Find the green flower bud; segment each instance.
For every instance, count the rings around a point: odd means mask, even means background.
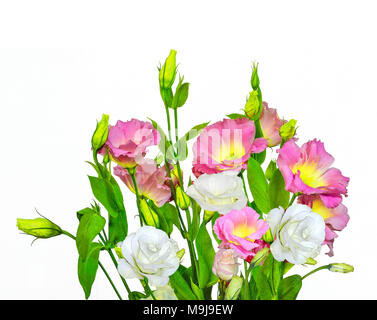
[[[296,129],[296,125],[297,121],[293,119],[291,119],[286,123],[281,126],[280,131],[280,135],[284,141],[288,141],[290,139],[295,135]]]
[[[276,162],[275,160],[271,160],[266,170],[265,175],[267,180],[271,180],[272,177],[277,168]]]
[[[257,90],[259,87],[260,83],[258,73],[258,64],[253,63],[253,66],[251,80],[251,85],[253,89],[253,90]]]
[[[176,56],[177,52],[175,50],[171,50],[169,55],[165,61],[164,65],[163,65],[159,71],[159,78],[160,88],[164,89],[168,89],[171,88],[174,82],[176,75]]]
[[[109,163],[110,161],[110,157],[108,152],[107,151],[103,158],[103,162],[105,165]]]
[[[100,149],[106,142],[108,137],[108,128],[109,116],[104,114],[103,114],[102,118],[100,122],[97,122],[97,125],[94,133],[92,137],[92,147],[94,151],[96,151]]]
[[[176,189],[176,193],[177,203],[179,207],[183,210],[189,209],[188,208],[190,204],[190,199],[180,186],[178,185]]]
[[[225,292],[225,300],[236,300],[238,297],[242,288],[243,280],[241,277],[234,275]]]
[[[145,199],[141,199],[139,205],[140,205],[140,209],[146,224],[150,226],[154,226],[154,227],[158,228],[160,224],[159,223],[159,218],[156,212],[150,207]]]
[[[335,272],[346,273],[352,272],[354,271],[354,267],[350,265],[343,263],[333,263],[329,265],[329,269],[331,272]]]
[[[50,238],[62,234],[62,231],[60,227],[53,223],[49,220],[45,218],[27,219],[23,219],[17,218],[17,225],[18,229],[30,235],[34,236],[38,238]]]
[[[212,211],[204,210],[204,221],[207,222],[211,220],[215,213],[215,211]]]
[[[268,247],[265,247],[256,253],[256,254],[253,258],[250,263],[253,267],[255,267],[263,263],[263,262],[268,255],[270,250]]]
[[[248,101],[246,103],[244,111],[245,109],[245,112],[246,116],[250,119],[252,119],[259,114],[261,106],[257,91],[251,91],[250,94]]]
[[[308,258],[306,262],[305,263],[305,264],[312,265],[316,265],[317,263],[317,261],[316,260],[312,258]]]
[[[271,229],[269,229],[262,237],[263,240],[268,243],[272,243],[274,241],[274,237],[272,235]]]
[[[180,260],[182,259],[185,253],[185,249],[183,248],[177,252],[177,255]]]
[[[115,247],[114,249],[119,259],[124,259],[124,257],[122,253],[122,251],[120,247]]]

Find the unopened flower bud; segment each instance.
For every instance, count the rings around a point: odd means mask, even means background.
[[[255,267],[262,264],[267,256],[268,256],[270,250],[268,247],[264,247],[264,248],[258,251],[253,258],[250,263],[253,267]]]
[[[262,237],[263,240],[268,243],[272,243],[274,240],[274,238],[272,234],[271,229],[269,229]]]
[[[169,55],[165,61],[164,65],[161,68],[159,72],[159,77],[160,87],[163,89],[167,89],[171,88],[174,82],[176,75],[176,56],[177,52],[175,50],[171,50]]]
[[[312,258],[308,258],[305,263],[305,264],[310,265],[316,265],[317,263],[317,261],[316,260]]]
[[[176,190],[177,203],[179,207],[183,210],[189,209],[188,208],[190,204],[190,199],[187,195],[179,185],[177,185]]]
[[[204,221],[208,222],[209,221],[211,220],[215,213],[215,211],[204,210]]]
[[[159,218],[156,212],[150,207],[145,199],[141,199],[139,203],[141,212],[143,216],[145,223],[149,226],[153,226],[157,228],[159,227]]]
[[[177,255],[180,260],[182,259],[185,253],[185,249],[183,248],[177,252]]]
[[[250,93],[248,101],[247,101],[244,109],[245,111],[246,116],[250,119],[252,119],[260,113],[261,108],[261,104],[258,96],[258,92],[256,91],[255,91],[250,92]]]
[[[103,158],[103,162],[105,165],[109,163],[110,161],[110,157],[108,152],[106,152]]]
[[[253,89],[253,90],[257,90],[259,87],[260,83],[258,73],[258,64],[253,63],[253,67],[251,79],[251,85]]]
[[[233,276],[233,277],[227,288],[225,292],[225,300],[236,300],[238,297],[242,288],[243,280],[241,277],[237,276]]]
[[[280,135],[284,141],[288,141],[290,139],[295,135],[296,129],[296,125],[297,121],[293,119],[290,120],[281,126],[280,131]]]
[[[102,118],[100,122],[97,122],[97,125],[94,133],[92,137],[92,147],[94,151],[96,151],[100,149],[106,142],[108,138],[108,133],[109,135],[108,128],[109,116],[104,114],[103,114]]]
[[[27,219],[23,219],[17,218],[17,225],[18,229],[30,235],[34,236],[38,238],[50,238],[62,234],[62,231],[60,227],[53,223],[49,220],[45,218]]]
[[[239,265],[238,260],[238,256],[233,249],[219,249],[215,256],[213,265],[212,272],[216,275],[222,280],[226,280],[227,281],[231,280],[233,276],[237,274]]]
[[[114,249],[119,259],[124,259],[124,256],[123,255],[120,247],[115,247]]]
[[[346,273],[352,272],[354,271],[354,267],[350,265],[343,263],[333,263],[328,266],[330,266],[329,269],[331,272],[335,272]]]

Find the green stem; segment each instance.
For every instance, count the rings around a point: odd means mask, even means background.
[[[119,299],[119,300],[123,300],[115,286],[109,275],[104,267],[99,260],[98,263],[101,268],[105,274],[107,278],[114,290]]]
[[[308,273],[302,277],[302,280],[311,275],[317,272],[318,271],[326,269],[329,269],[330,267],[330,265],[326,265],[319,267]]]
[[[247,198],[248,203],[250,203],[249,197],[248,196],[245,182],[243,174],[243,171],[241,171],[239,175],[241,178],[242,179],[244,192]]]
[[[299,194],[298,193],[294,193],[292,197],[288,206],[289,208],[291,206]]]
[[[142,279],[144,280],[140,280],[140,281],[144,288],[145,292],[150,294],[152,296],[153,300],[157,300],[155,296],[148,283],[148,282],[147,278]]]
[[[131,170],[128,170],[128,172],[130,175],[132,179],[134,187],[136,198],[136,202],[139,213],[140,225],[143,226],[143,219],[145,223],[146,222],[142,212],[141,213],[140,204],[140,196],[138,190],[135,174],[135,172]]]
[[[121,295],[120,297],[119,293],[110,277],[107,272],[106,270],[100,262],[99,260],[98,263],[105,274],[107,278],[117,295],[120,300],[122,300]],[[65,230],[62,230],[62,234],[63,234],[67,236],[76,241],[76,237],[72,235],[72,234]],[[100,236],[100,238],[104,239]]]
[[[165,103],[165,108],[167,120],[168,130],[169,141],[172,142],[171,131],[170,116],[169,109],[167,105]]]
[[[116,268],[116,269],[118,268],[118,264],[111,250],[112,249],[107,249],[108,252],[114,265]],[[130,297],[132,294],[132,293],[125,279],[119,274],[120,277]]]

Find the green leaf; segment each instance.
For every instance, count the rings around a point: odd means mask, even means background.
[[[96,243],[92,243],[86,260],[84,261],[80,255],[78,261],[78,275],[79,281],[85,293],[85,298],[88,299],[90,295],[92,286],[95,279],[98,266],[99,253],[102,245]]]
[[[288,206],[290,197],[290,193],[289,192],[285,190],[285,182],[283,177],[280,171],[277,169],[272,176],[268,188],[268,192],[270,200],[270,207],[273,208],[277,208],[280,206],[284,208],[285,210]]]
[[[298,294],[302,286],[302,280],[301,276],[297,275],[293,275],[286,278],[282,279],[279,290],[279,299],[282,300],[296,300]]]
[[[250,190],[257,206],[263,213],[268,213],[270,210],[270,202],[268,192],[268,184],[263,171],[260,165],[256,160],[251,157],[248,161],[247,174],[248,181]]]
[[[82,216],[86,214],[96,214],[96,210],[95,212],[92,208],[86,207],[88,208],[85,208],[76,212],[78,220],[81,220]]]
[[[282,262],[276,261],[270,253],[265,260],[262,266],[261,266],[257,275],[256,284],[259,293],[262,300],[268,300],[277,299],[278,296],[282,273]]]
[[[226,115],[228,118],[233,119],[237,119],[246,118],[248,117],[244,114],[233,113]]]
[[[162,128],[159,126],[157,122],[150,118],[148,118],[151,122],[154,128],[159,132],[160,136],[160,141],[158,146],[165,159],[167,159],[171,160],[175,159],[174,152],[173,148]]]
[[[118,198],[116,196],[112,186],[109,181],[104,179],[92,176],[89,176],[89,179],[93,194],[96,198],[106,209],[111,216],[116,217],[119,213],[120,209],[119,207],[119,203],[117,202]]]
[[[189,231],[190,233],[190,238],[193,242],[195,240],[199,229],[200,223],[200,216],[201,208],[194,199],[191,199],[192,208],[193,214],[191,228]]]
[[[165,210],[160,210],[160,208],[159,207],[155,205],[153,201],[149,200],[148,203],[149,206],[157,213],[159,220],[159,229],[163,230],[164,231],[170,236],[173,230],[173,221],[167,217],[164,213]]]
[[[174,273],[174,274],[170,276],[170,284],[173,289],[174,290],[176,295],[179,300],[197,300],[197,299],[196,295],[192,292],[190,285],[186,282],[181,273],[184,269],[180,268]]]
[[[178,230],[180,226],[180,223],[177,208],[171,204],[169,203],[167,203],[162,206],[159,209],[162,215],[164,215],[165,218],[169,224],[173,224],[177,226]]]
[[[215,252],[213,248],[211,239],[208,233],[205,222],[203,222],[200,227],[197,235],[195,243],[198,255],[199,269],[199,274],[198,278],[199,284],[199,288],[204,288],[209,285],[212,285],[217,282],[218,278],[213,274],[212,269],[213,264],[215,256]]]
[[[195,126],[192,128],[181,138],[178,141],[175,145],[175,147],[177,150],[177,160],[182,161],[186,159],[188,155],[187,142],[192,139],[199,135],[202,130],[207,126],[208,126],[209,122],[205,122]]]
[[[194,283],[192,280],[193,279],[190,279],[191,285],[192,290],[196,296],[198,300],[205,300],[204,294],[202,290],[196,285]]]
[[[126,213],[124,206],[122,193],[115,179],[111,177],[110,181],[106,180],[106,179],[89,176],[89,178],[93,193],[96,198],[105,208],[109,214],[109,242],[113,245],[120,241],[123,241],[127,234],[128,228],[127,218]]]
[[[103,217],[97,214],[89,213],[85,213],[81,218],[78,228],[76,236],[76,245],[80,258],[84,261],[87,259],[88,253],[93,240],[101,231],[104,228],[106,221]]]
[[[178,108],[182,107],[185,103],[188,97],[189,91],[189,83],[182,83],[184,84],[179,84],[177,87],[176,92],[174,96],[172,101],[171,108],[175,109]]]
[[[216,212],[212,218],[211,220],[212,232],[214,238],[217,243],[220,244],[221,242],[221,240],[219,240],[216,234],[213,229],[214,225],[216,221],[220,216],[218,212]]]

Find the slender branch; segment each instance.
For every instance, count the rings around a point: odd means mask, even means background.
[[[317,272],[318,271],[326,269],[329,269],[329,265],[325,265],[320,267],[319,267],[308,273],[302,277],[302,280],[311,275]]]
[[[105,274],[107,278],[114,290],[119,299],[119,300],[123,300],[115,286],[113,282],[108,274],[106,270],[100,261],[98,261],[98,263],[101,268]]]

